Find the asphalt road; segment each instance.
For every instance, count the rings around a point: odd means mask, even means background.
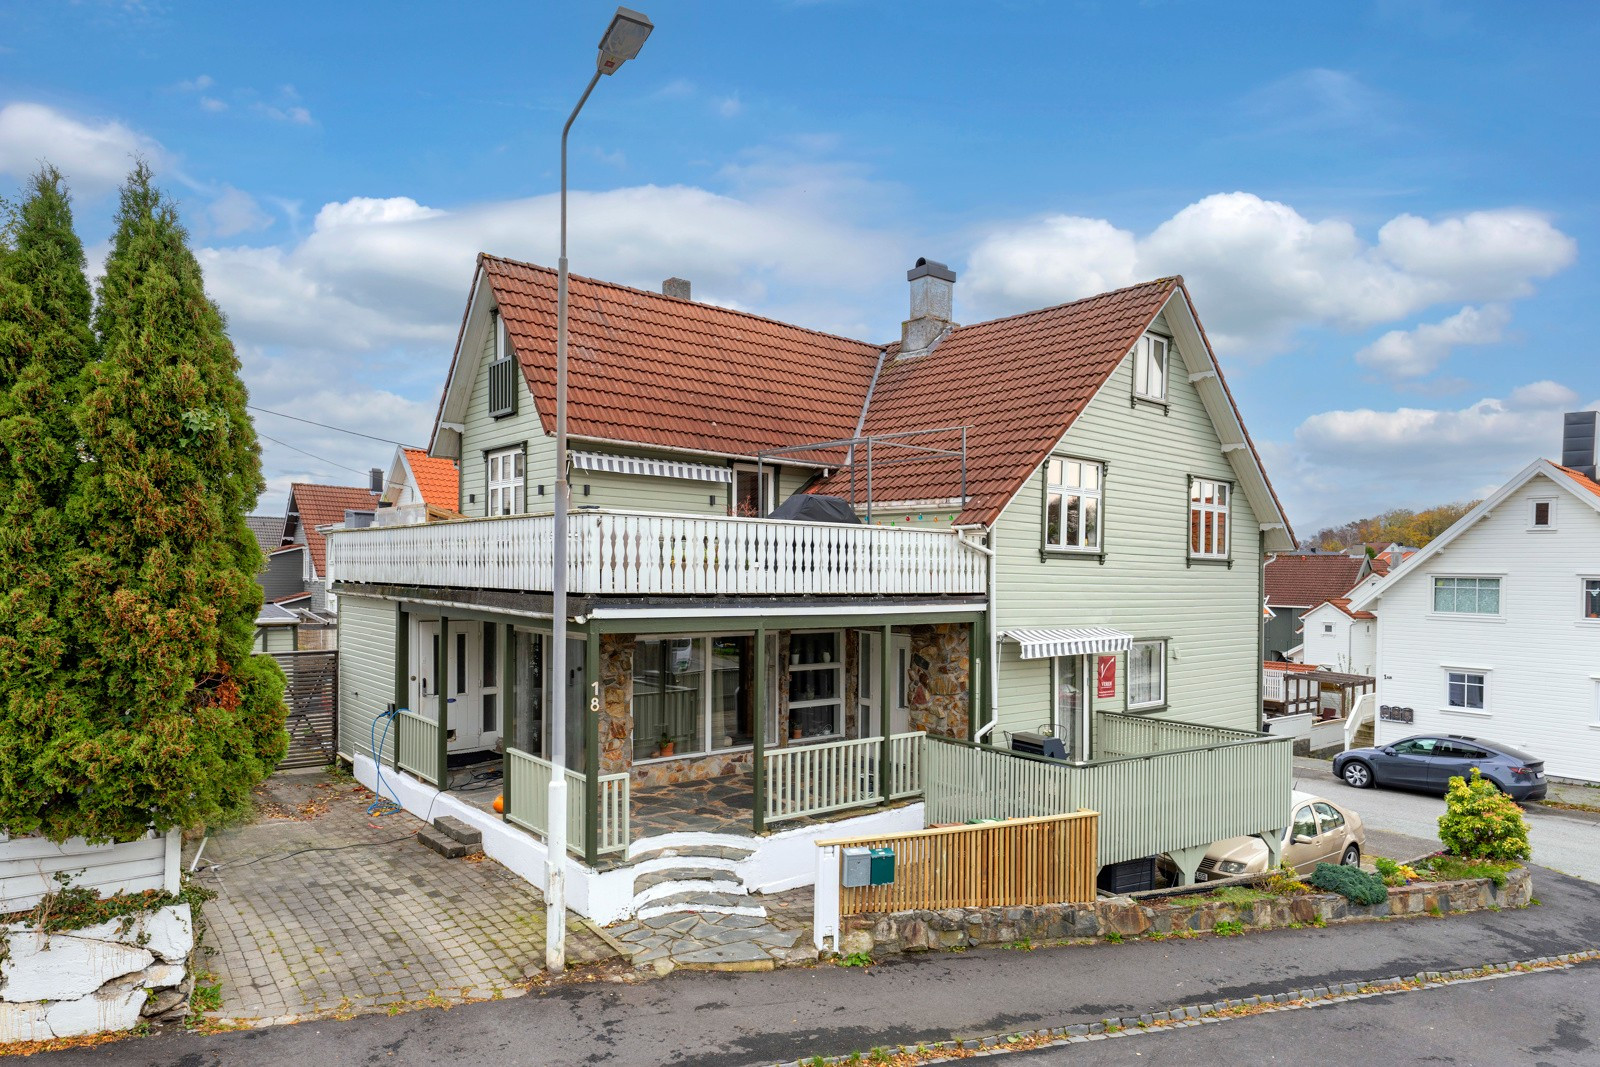
[[[1590,1009],[1600,998],[1600,964],[1585,964],[1568,970],[1544,971],[1297,1010],[1259,1015],[1211,1024],[1019,1053],[995,1062],[1025,1067],[1048,1064],[1254,1063],[1259,1064],[1345,1063],[1369,1060],[1471,1066],[1509,1064],[1590,1065],[1600,1062],[1600,1021]]]
[[[1373,980],[1600,948],[1600,886],[1536,869],[1538,907],[1458,916],[1268,932],[1239,937],[1040,949],[1026,955],[1001,949],[900,958],[866,970],[831,966],[741,975],[676,972],[664,980],[572,986],[525,998],[440,1010],[204,1036],[176,1033],[36,1057],[46,1067],[74,1065],[196,1067],[302,1064],[330,1067],[415,1062],[490,1067],[527,1064],[676,1065],[731,1067],[869,1049],[878,1045],[986,1035],[1128,1015],[1217,999],[1279,992],[1333,982]],[[1271,1047],[1300,1056],[1292,1035],[1277,1030]],[[1386,1049],[1406,1039],[1396,1032]]]
[[[1426,842],[1418,851],[1438,848],[1437,821],[1445,809],[1442,797],[1389,789],[1354,789],[1332,775],[1330,761],[1299,758],[1295,760],[1296,788],[1323,796],[1360,814],[1372,838],[1376,830],[1376,840],[1369,840],[1367,851],[1397,859],[1413,858],[1406,850]],[[1527,812],[1535,863],[1600,884],[1600,823],[1589,815],[1531,808]],[[1400,835],[1416,841],[1396,841],[1388,835]]]

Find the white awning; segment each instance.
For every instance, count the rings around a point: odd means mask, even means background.
[[[1090,627],[1012,629],[1003,633],[1003,637],[1020,645],[1022,659],[1032,659],[1123,652],[1130,650],[1132,635],[1107,627]]]
[[[643,476],[726,483],[732,482],[733,473],[730,467],[686,462],[575,451],[570,453],[571,465],[577,469]]]

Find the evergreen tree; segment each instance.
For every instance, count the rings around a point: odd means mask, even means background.
[[[4,204],[6,219],[0,230],[0,827],[17,833],[37,830],[61,791],[61,782],[37,759],[54,742],[56,729],[79,721],[69,677],[72,638],[63,610],[66,597],[66,566],[74,541],[63,511],[79,459],[73,417],[82,369],[95,358],[96,346],[90,326],[91,300],[82,245],[73,230],[70,204],[59,173],[47,165],[32,178],[20,208]]]
[[[273,767],[285,749],[282,674],[270,659],[250,654],[261,592],[254,580],[263,558],[244,517],[263,487],[259,454],[237,361],[220,312],[205,295],[202,274],[174,208],[152,184],[150,170],[141,162],[123,186],[114,242],[98,289],[94,318],[101,359],[87,367],[75,421],[81,454],[66,511],[77,541],[68,568],[67,620],[73,636],[73,692],[82,710],[34,761],[59,792],[43,814],[42,829],[52,837],[131,838],[146,829],[216,823],[247,811],[252,789]]]

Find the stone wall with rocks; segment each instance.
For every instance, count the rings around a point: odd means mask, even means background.
[[[966,623],[940,623],[910,626],[911,658],[908,697],[910,729],[948,737],[967,739],[969,730],[970,628]]]
[[[1107,898],[1092,903],[999,908],[963,908],[843,917],[838,953],[842,955],[924,951],[1005,944],[1025,939],[1040,942],[1063,940],[1210,932],[1223,922],[1238,923],[1243,930],[1333,923],[1379,918],[1427,915],[1526,906],[1532,901],[1531,878],[1526,867],[1510,872],[1502,889],[1488,879],[1419,883],[1390,889],[1387,902],[1360,906],[1337,894],[1314,893],[1241,905],[1183,897]]]
[[[193,918],[189,904],[183,903],[81,929],[46,934],[23,923],[4,927],[5,957],[0,962],[0,1043],[42,1040],[132,1029],[143,1019],[159,1019],[183,1014],[190,986],[190,957],[194,947]]]
[[[599,771],[603,775],[627,771],[633,763],[633,722],[632,709],[633,665],[635,639],[632,635],[606,634],[600,637],[600,666],[602,697],[598,729],[600,748]]]

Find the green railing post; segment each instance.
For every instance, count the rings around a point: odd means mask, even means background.
[[[895,688],[890,681],[890,671],[892,656],[892,626],[881,627],[880,652],[879,688],[880,726],[882,735],[879,764],[880,790],[884,804],[890,803],[892,790],[890,780],[892,764],[891,741],[891,724],[892,720],[891,705]]]
[[[989,652],[987,614],[969,624],[968,717],[967,740],[976,740],[978,730],[987,720],[988,699],[985,678],[986,670],[992,669],[992,665],[987,663]]]
[[[502,629],[502,673],[500,707],[500,720],[502,727],[502,819],[509,822],[511,809],[512,760],[508,752],[517,745],[515,703],[515,665],[513,661],[515,649],[515,627],[511,624],[505,624]]]
[[[753,742],[752,783],[753,787],[752,824],[754,833],[761,836],[765,831],[766,814],[765,801],[766,771],[765,764],[765,749],[767,676],[766,632],[764,623],[758,623],[755,635],[754,676],[752,711],[754,725]]]
[[[396,670],[394,687],[395,709],[408,708],[410,650],[408,613],[402,608],[397,611],[396,638]],[[401,724],[399,717],[395,716],[390,723],[392,742],[392,767],[399,771],[400,728]],[[381,765],[382,755],[381,751],[372,753],[375,764]]]
[[[447,769],[448,765],[449,671],[449,619],[441,615],[439,626],[439,645],[437,689],[438,713],[436,725],[436,774],[434,785],[441,791],[447,789],[448,779]]]
[[[584,822],[584,861],[593,868],[598,857],[599,775],[600,760],[599,743],[599,719],[603,704],[603,686],[601,677],[599,647],[601,635],[591,630],[585,637],[585,678],[586,684],[584,726],[585,745]]]

